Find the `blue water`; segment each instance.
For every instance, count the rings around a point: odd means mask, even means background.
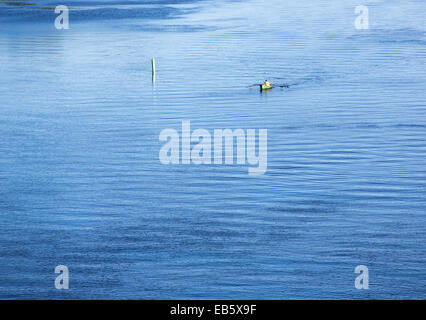
[[[70,30],[55,30],[55,1],[28,0],[28,4],[10,0],[0,2],[0,298],[9,299],[170,299],[174,298],[279,299],[426,299],[426,30],[424,1],[368,1],[370,29],[357,31],[354,26],[356,1],[267,1],[254,0],[240,1],[65,1],[70,8]],[[261,177],[248,176],[246,165],[163,165],[159,160],[159,133],[166,128],[180,129],[182,120],[190,120],[192,129],[239,128],[268,129],[268,171]],[[70,273],[69,290],[56,290],[54,266],[67,265]],[[366,265],[369,270],[369,290],[357,290],[354,285],[356,265]],[[247,85],[265,80],[291,85],[288,89],[277,88],[263,94]],[[157,60],[156,83],[152,84],[150,58]]]

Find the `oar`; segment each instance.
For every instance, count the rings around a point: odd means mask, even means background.
[[[252,84],[254,85],[250,85],[247,87],[252,87],[262,85],[260,84]]]

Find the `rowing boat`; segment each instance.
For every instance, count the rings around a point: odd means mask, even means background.
[[[260,90],[262,91],[271,89],[273,87],[271,83],[270,85],[261,84],[260,86]]]

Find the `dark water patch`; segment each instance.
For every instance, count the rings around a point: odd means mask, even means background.
[[[268,210],[279,212],[287,213],[290,215],[294,214],[297,215],[304,215],[308,214],[309,215],[318,213],[325,214],[336,212],[337,208],[339,205],[335,202],[326,201],[320,200],[302,200],[294,201],[289,202],[283,202],[282,205],[278,205],[268,208]]]
[[[195,11],[197,7],[186,7],[181,4],[197,4],[200,0],[195,1],[190,0],[182,2],[168,1],[149,1],[129,2],[123,1],[84,2],[68,2],[70,23],[75,22],[103,20],[144,19],[150,19],[154,20],[175,18]],[[58,16],[54,11],[58,3],[40,2],[35,3],[13,2],[4,2],[0,2],[4,7],[0,12],[0,19],[6,22],[40,22],[53,23],[54,19]]]
[[[424,38],[426,37],[426,32],[422,30],[416,29],[405,28],[399,29],[372,29],[367,30],[365,33],[348,36],[346,39],[351,41],[354,40],[358,42],[371,41],[379,43],[388,44],[419,44],[424,45],[426,41]]]
[[[167,24],[159,25],[149,24],[139,25],[128,24],[124,25],[120,25],[115,28],[122,31],[141,32],[145,31],[150,32],[180,32],[185,33],[189,32],[212,31],[219,30],[219,28],[208,26],[198,25],[175,25]]]
[[[379,42],[381,43],[398,44],[405,44],[403,43],[409,44],[426,45],[426,40],[383,40]]]
[[[394,124],[396,125],[392,125],[391,127],[398,128],[410,128],[417,129],[415,128],[422,129],[426,128],[426,124]]]
[[[0,1],[0,5],[9,6],[16,6],[20,7],[31,6],[35,5],[34,3],[30,3],[19,1],[2,1],[4,0]]]
[[[102,20],[138,19],[164,19],[176,17],[183,12],[181,10],[169,7],[158,7],[138,9],[125,9],[103,8],[88,9],[76,8],[70,7],[70,22],[76,22]],[[54,13],[54,8],[44,7],[46,8],[32,8],[32,10],[15,10],[13,9],[0,11],[0,19],[7,22],[19,21],[53,23],[54,20],[58,15]]]

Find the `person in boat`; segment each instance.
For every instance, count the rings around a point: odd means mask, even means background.
[[[267,80],[265,80],[264,85],[268,87],[273,85],[271,84],[273,83],[271,83]]]

